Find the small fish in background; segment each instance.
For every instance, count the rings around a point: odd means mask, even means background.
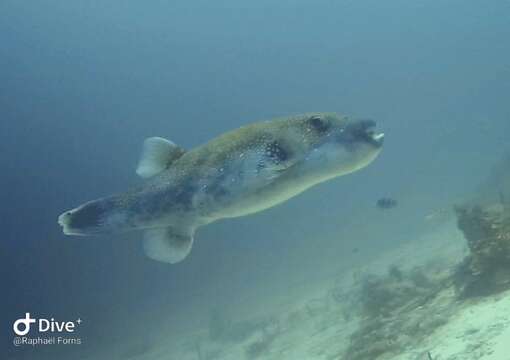
[[[389,198],[385,197],[378,200],[377,199],[376,205],[378,209],[385,210],[395,208],[398,204],[396,200],[392,198]]]

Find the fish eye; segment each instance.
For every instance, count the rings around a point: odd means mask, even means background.
[[[316,115],[309,118],[308,122],[313,129],[319,132],[324,132],[328,130],[330,126],[328,122],[320,116]]]

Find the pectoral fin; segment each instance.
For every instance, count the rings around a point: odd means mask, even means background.
[[[143,146],[142,154],[140,158],[136,172],[140,177],[145,178],[151,177],[160,173],[166,169],[176,160],[182,156],[185,152],[184,150],[169,140],[159,137],[153,137],[145,139]]]
[[[276,141],[265,145],[262,150],[258,149],[246,152],[239,158],[238,163],[235,167],[241,169],[240,173],[243,174],[243,186],[248,187],[252,190],[266,186],[275,180],[283,174],[290,168],[295,165],[297,161],[296,157],[292,156],[289,150],[285,148]]]
[[[144,234],[143,244],[145,253],[148,257],[154,260],[174,264],[183,260],[191,251],[193,240],[193,231],[182,231],[169,227],[164,228],[147,229]]]

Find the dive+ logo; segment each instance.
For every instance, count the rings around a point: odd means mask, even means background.
[[[37,323],[37,328],[40,333],[50,332],[51,333],[73,333],[75,330],[76,324],[80,325],[82,321],[80,318],[75,321],[60,322],[52,318],[48,320],[43,318],[37,319],[31,318],[30,313],[26,313],[24,318],[16,320],[13,324],[13,330],[16,335],[21,336],[27,335],[31,330],[31,325]]]

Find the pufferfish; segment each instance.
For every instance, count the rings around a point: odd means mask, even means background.
[[[200,227],[221,219],[245,216],[270,208],[283,202],[322,182],[356,171],[370,164],[378,155],[382,149],[384,134],[375,132],[375,122],[371,120],[357,120],[332,113],[310,113],[254,123],[223,134],[198,147],[187,151],[168,140],[158,137],[152,137],[145,140],[136,173],[146,180],[143,184],[125,192],[91,201],[61,214],[57,220],[66,235],[93,235],[131,231],[143,231],[143,247],[147,256],[155,260],[175,264],[190,254],[196,230]]]

